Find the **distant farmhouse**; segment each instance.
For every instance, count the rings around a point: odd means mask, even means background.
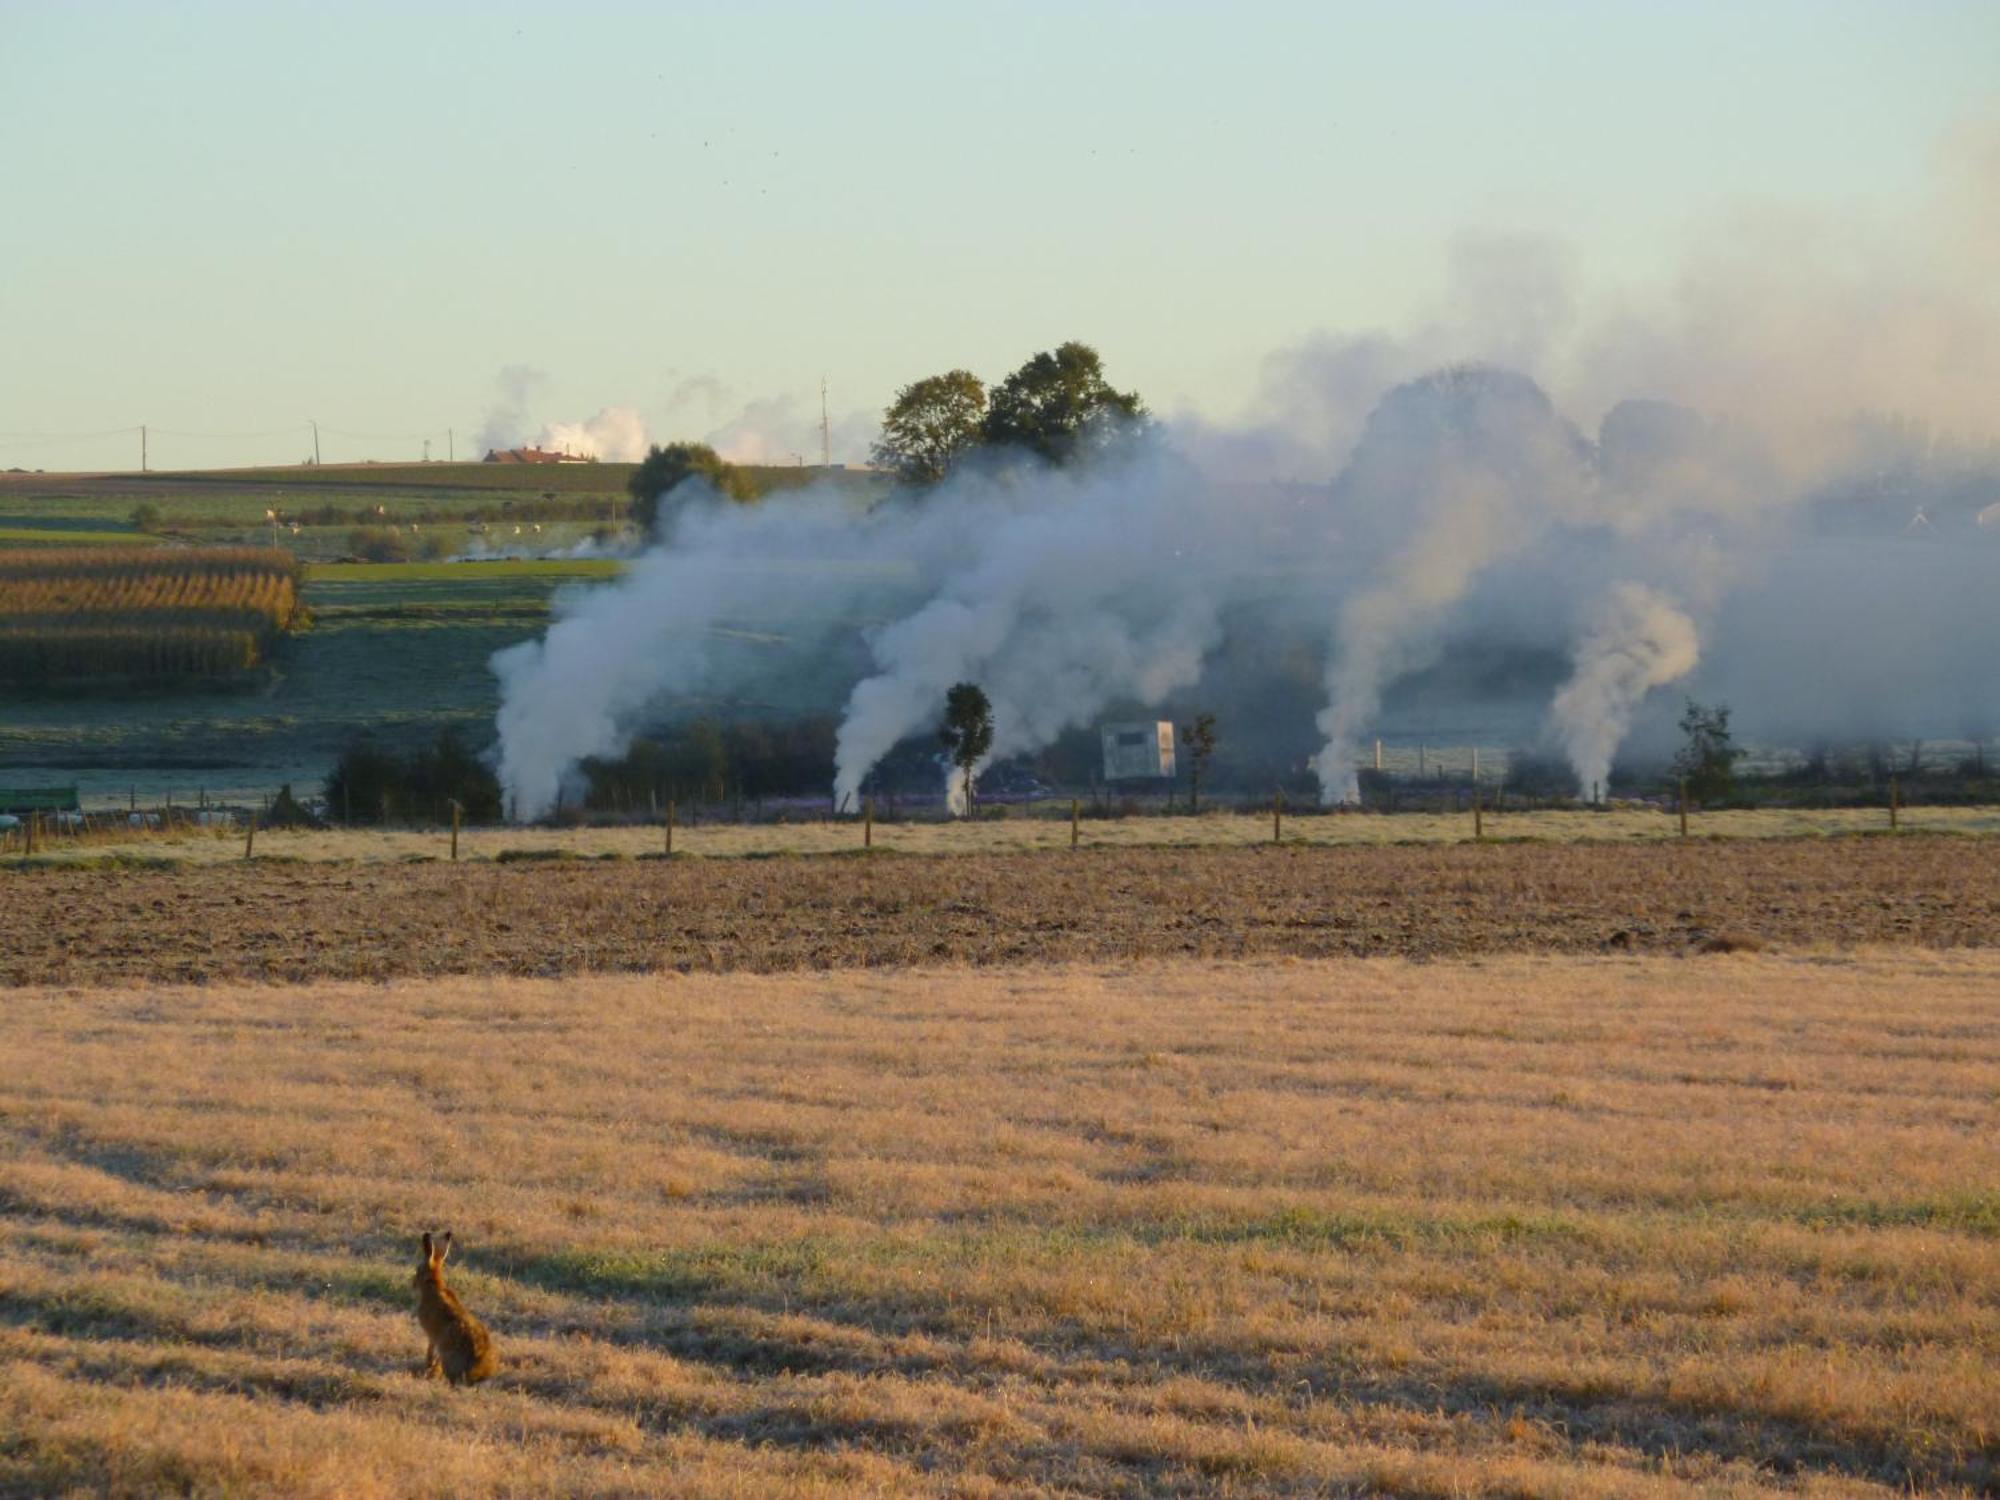
[[[488,450],[482,462],[506,464],[546,464],[585,463],[593,461],[582,456],[525,446],[506,450]]]

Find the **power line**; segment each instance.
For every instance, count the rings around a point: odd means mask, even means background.
[[[51,443],[94,440],[120,436],[128,436],[141,430],[135,425],[89,432],[65,433],[33,432],[0,432],[0,441],[16,443]]]
[[[300,423],[285,428],[246,432],[197,432],[151,427],[154,434],[190,439],[207,440],[247,440],[293,436],[306,430],[306,424]]]

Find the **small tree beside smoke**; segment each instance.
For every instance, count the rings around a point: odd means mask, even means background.
[[[976,768],[990,751],[994,737],[992,709],[987,695],[974,683],[962,682],[951,687],[947,693],[945,718],[938,735],[954,766],[953,811],[968,813],[974,809],[976,794]]]
[[[1198,813],[1200,787],[1207,764],[1214,752],[1217,743],[1216,716],[1212,713],[1202,713],[1180,728],[1181,742],[1187,753],[1190,772],[1190,810]]]
[[[748,477],[705,444],[684,442],[652,447],[626,483],[633,502],[633,517],[643,532],[652,532],[663,498],[689,478],[705,479],[724,498],[744,503],[757,497]]]
[[[872,448],[872,460],[907,484],[931,486],[945,479],[962,455],[978,445],[988,406],[986,388],[976,375],[961,369],[923,379],[902,388],[884,413],[882,435]]]
[[[1145,405],[1137,393],[1116,391],[1104,377],[1100,355],[1091,346],[1071,340],[1051,352],[1038,353],[1005,379],[993,392],[982,429],[982,440],[989,445],[1016,447],[1030,452],[1059,465],[1082,453],[1110,448],[1145,425]]]
[[[1688,698],[1679,726],[1686,739],[1674,758],[1674,771],[1685,781],[1688,793],[1695,801],[1706,804],[1724,800],[1734,791],[1734,764],[1743,752],[1734,746],[1730,729],[1731,709],[1726,705],[1703,706]]]

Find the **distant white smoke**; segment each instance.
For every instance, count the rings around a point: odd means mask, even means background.
[[[1700,657],[1698,632],[1692,619],[1662,592],[1639,583],[1615,584],[1593,607],[1576,650],[1574,672],[1553,699],[1552,715],[1562,747],[1586,797],[1608,786],[1611,763],[1641,701],[1652,689],[1680,680],[1695,669]]]
[[[607,462],[637,462],[645,458],[649,445],[648,429],[639,414],[628,406],[605,407],[590,418],[580,421],[551,423],[541,428],[534,445],[544,449]]]
[[[477,439],[478,452],[503,450],[520,445],[530,428],[530,408],[539,390],[546,385],[548,378],[545,372],[526,364],[513,364],[503,368],[495,378],[495,397],[482,419]]]

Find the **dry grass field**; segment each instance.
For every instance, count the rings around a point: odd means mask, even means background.
[[[874,824],[873,847],[885,853],[962,856],[1068,850],[1071,825],[1065,808],[1010,809],[1010,816],[971,823],[928,819]],[[675,854],[704,858],[747,858],[856,852],[863,844],[859,819],[755,823],[685,822],[675,830]],[[225,864],[243,856],[242,828],[128,829],[116,813],[102,817],[103,831],[78,839],[45,840],[40,857],[59,862],[130,858]],[[1678,823],[1671,811],[1621,806],[1604,812],[1554,810],[1485,815],[1484,836],[1492,842],[1620,843],[1677,841]],[[1270,843],[1271,816],[1216,812],[1194,817],[1085,818],[1080,829],[1081,845],[1093,848],[1236,849]],[[1285,843],[1307,847],[1366,847],[1470,842],[1475,832],[1471,813],[1285,815],[1281,830]],[[662,851],[664,828],[655,826],[467,829],[459,841],[463,861],[562,853],[580,858],[639,857]],[[320,862],[399,862],[448,856],[448,830],[260,831],[255,849],[268,858]],[[1690,834],[1698,839],[1831,838],[1888,832],[1886,809],[1757,809],[1694,814]],[[1912,833],[2000,836],[2000,806],[1903,808],[1898,826]],[[21,853],[19,835],[0,843],[0,851]]]
[[[6,913],[0,984],[250,979],[288,981],[477,973],[540,975],[636,970],[781,969],[1126,960],[1134,957],[1379,956],[1444,957],[1509,952],[1684,952],[1716,937],[1739,933],[1791,950],[1881,942],[1939,948],[2000,944],[2000,839],[1887,837],[1870,839],[1203,849],[1130,848],[956,857],[585,860],[399,864],[242,863],[157,869],[0,865],[0,909]]]
[[[2000,955],[1867,951],[1852,955],[1155,964],[820,973],[14,991],[0,1017],[0,1491],[374,1496],[577,1492],[701,1495],[1574,1495],[1992,1493],[2000,1463]],[[492,1384],[464,1392],[414,1378],[423,1351],[408,1284],[419,1230],[451,1226],[462,1243],[458,1290],[494,1326],[506,1365]]]

